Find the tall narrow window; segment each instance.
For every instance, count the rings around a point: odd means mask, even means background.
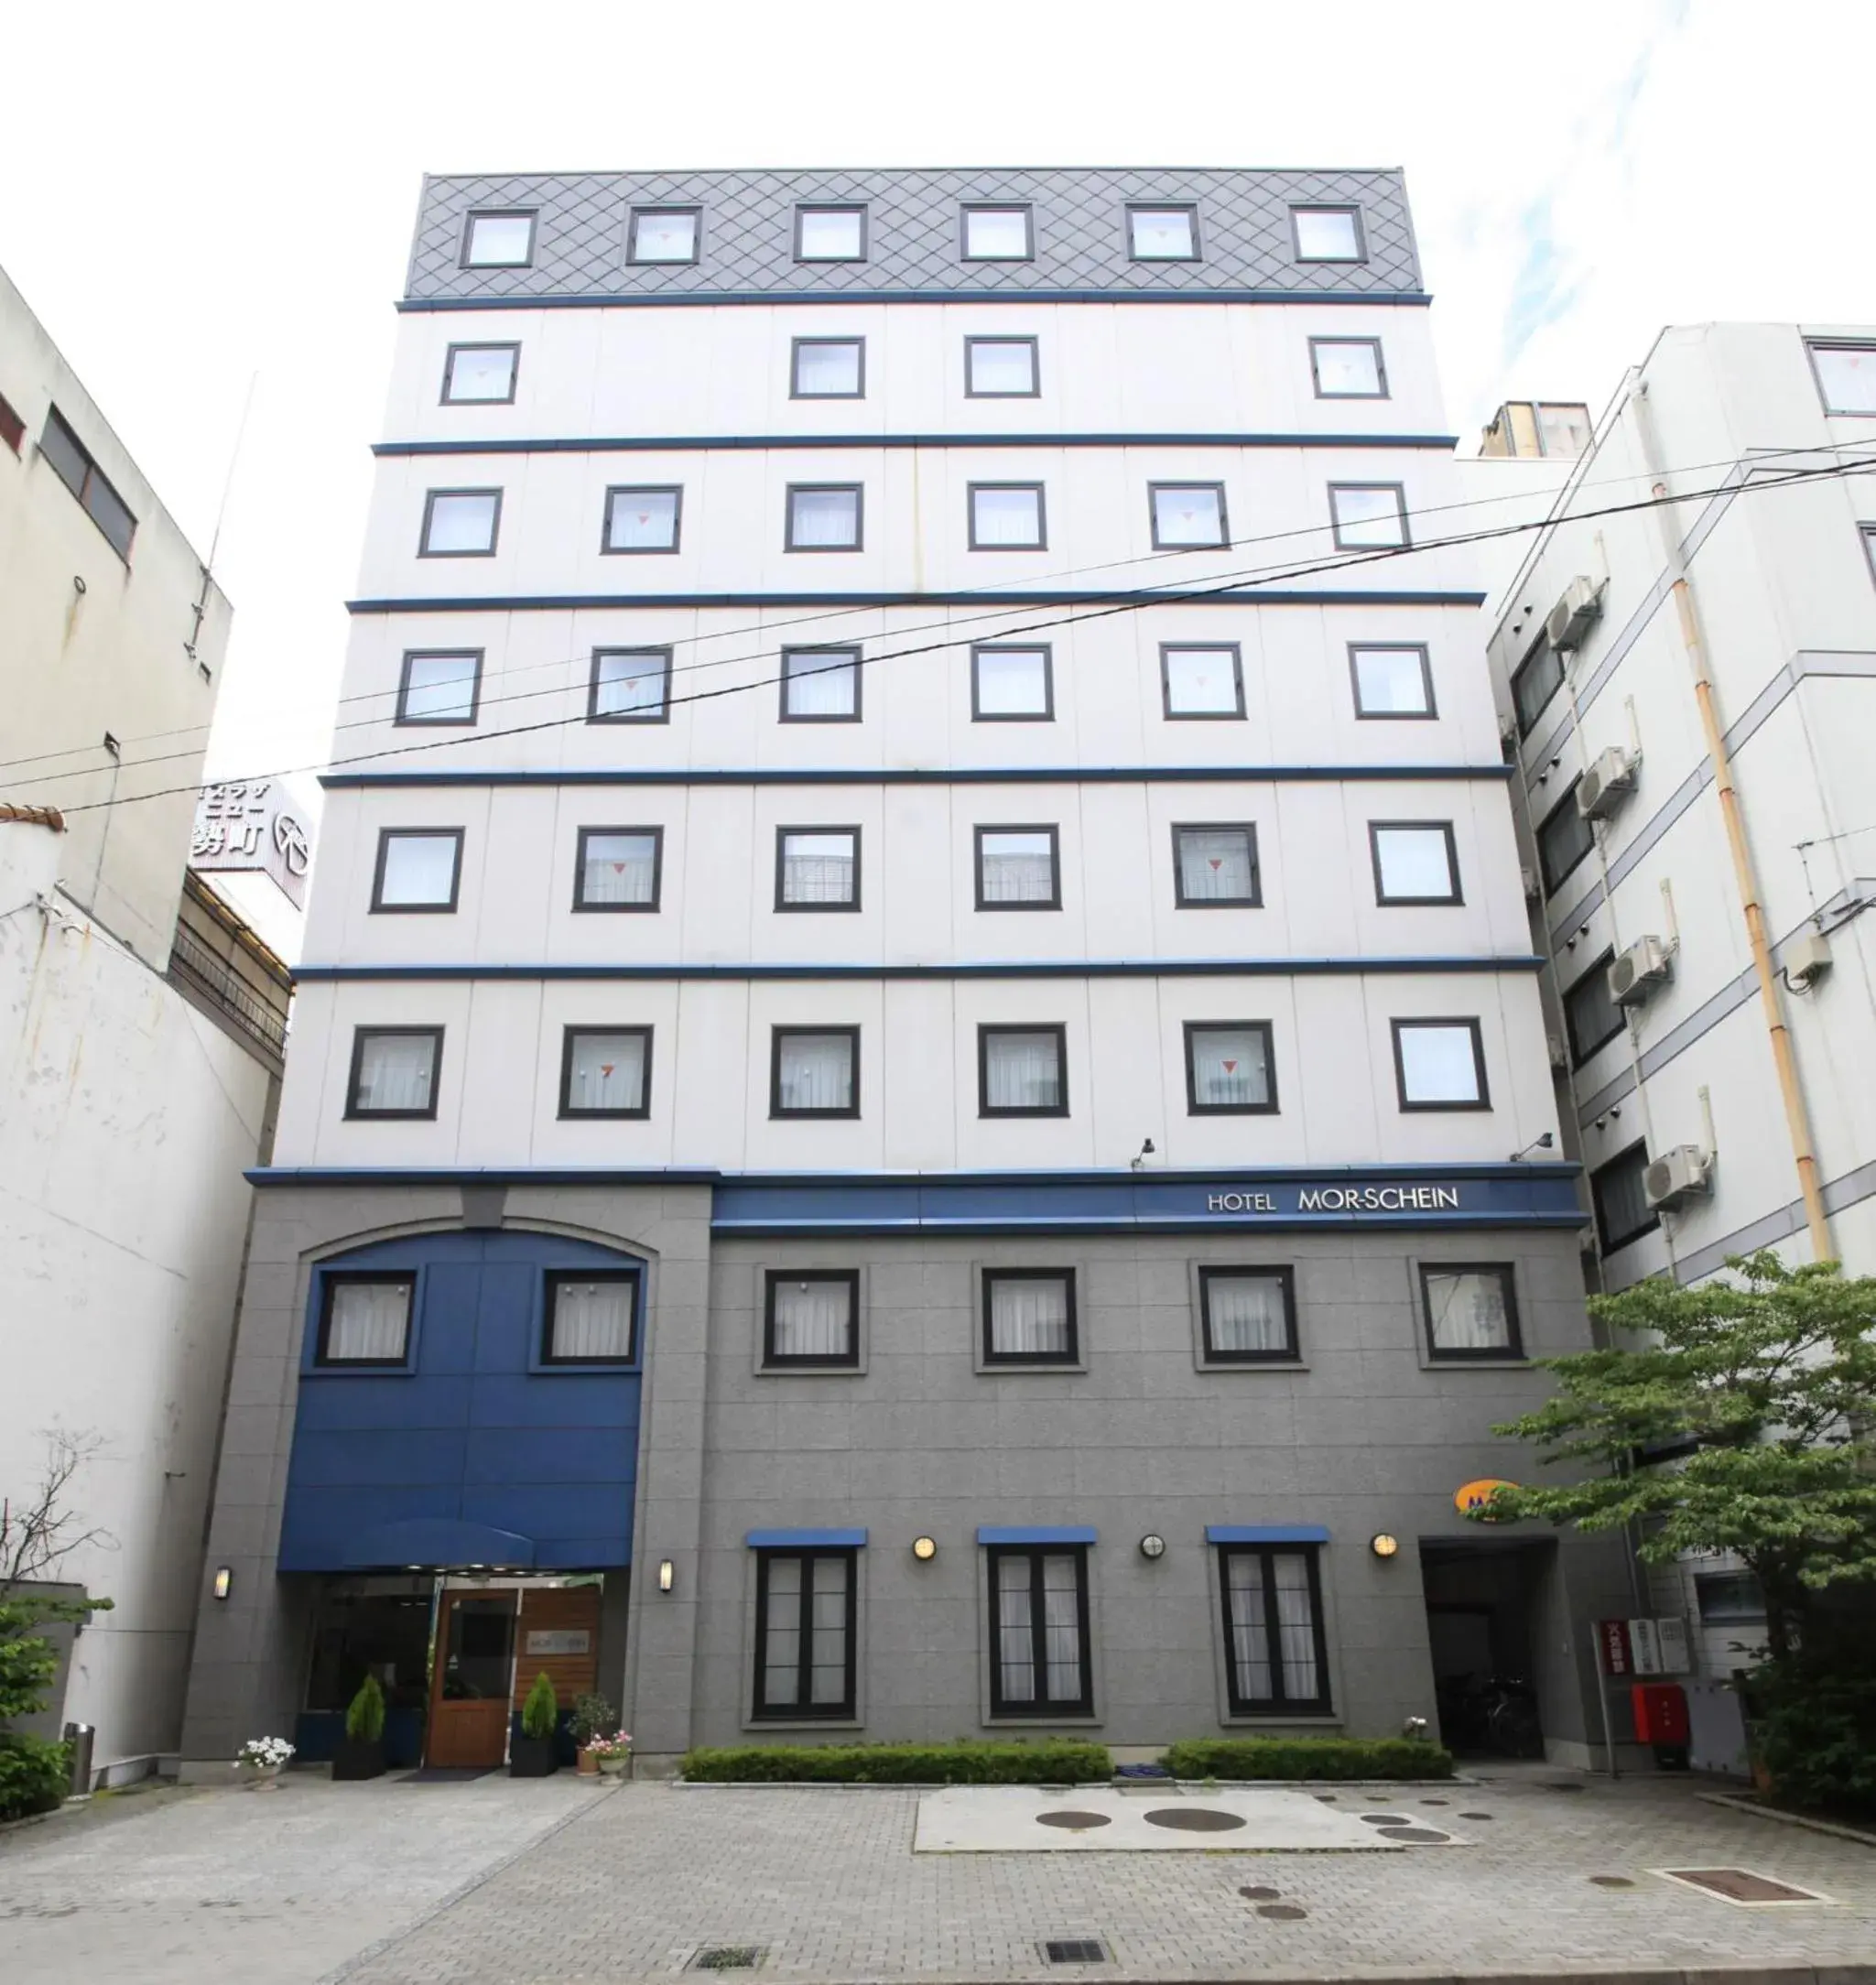
[[[1192,1115],[1274,1113],[1276,1107],[1271,1023],[1260,1021],[1187,1022],[1185,1030],[1188,1114]]]
[[[1591,822],[1577,808],[1576,797],[1580,779],[1573,780],[1566,792],[1536,828],[1535,838],[1545,894],[1551,895],[1594,850],[1595,838]]]
[[[858,1271],[770,1270],[765,1276],[764,1368],[851,1369],[858,1366]]]
[[[860,550],[862,543],[862,488],[859,485],[790,485],[788,489],[785,549],[791,552]]]
[[[980,1116],[1066,1116],[1068,1112],[1064,1027],[1059,1025],[1030,1026],[981,1025],[979,1029]]]
[[[1649,1161],[1645,1142],[1636,1142],[1590,1173],[1591,1196],[1605,1256],[1655,1230],[1660,1224],[1659,1213],[1647,1204],[1644,1181]]]
[[[699,211],[695,208],[634,208],[632,214],[628,237],[628,262],[636,265],[672,265],[695,264],[699,258]]]
[[[531,211],[472,212],[467,217],[461,264],[464,268],[504,268],[526,267],[533,262],[537,215]]]
[[[467,557],[492,556],[496,548],[503,494],[499,489],[464,489],[461,490],[431,490],[427,495],[419,544],[419,557]]]
[[[1086,1546],[1062,1547],[992,1546],[988,1550],[991,1653],[991,1714],[996,1718],[1016,1718],[1089,1714],[1092,1710]]]
[[[434,1119],[437,1113],[437,1091],[443,1029],[432,1026],[398,1026],[391,1027],[359,1027],[354,1030],[346,1114],[350,1118]]]
[[[861,398],[864,396],[864,340],[854,338],[813,337],[795,339],[792,349],[791,396],[798,398]]]
[[[1199,1267],[1200,1299],[1204,1362],[1219,1364],[1293,1361],[1298,1357],[1295,1315],[1294,1272],[1289,1268]]]
[[[1400,1106],[1403,1111],[1474,1110],[1490,1108],[1479,1020],[1472,1018],[1391,1021]]]
[[[1506,1264],[1472,1265],[1423,1264],[1419,1272],[1429,1355],[1437,1361],[1520,1357],[1521,1350],[1512,1268]]]
[[[396,720],[398,724],[473,725],[477,719],[483,650],[441,652],[408,651],[404,655]]]
[[[668,721],[672,654],[669,648],[594,650],[589,688],[588,721],[591,722],[663,722]]]
[[[1622,1033],[1625,1024],[1621,1009],[1616,1005],[1608,985],[1608,971],[1614,959],[1613,948],[1607,949],[1564,993],[1563,1000],[1573,1067],[1579,1068],[1602,1047]]]
[[[313,1357],[316,1365],[400,1367],[407,1362],[416,1279],[413,1274],[357,1273],[328,1270],[320,1272],[321,1285],[319,1330]]]
[[[1350,644],[1349,650],[1357,718],[1365,719],[1420,719],[1435,717],[1436,710],[1427,648],[1420,644]]]
[[[1370,823],[1371,857],[1379,906],[1432,906],[1459,904],[1461,899],[1453,829],[1448,821],[1375,821]]]
[[[1196,208],[1185,205],[1157,206],[1135,205],[1127,209],[1128,247],[1130,258],[1135,261],[1192,261],[1200,258]]]
[[[1242,719],[1245,713],[1240,650],[1236,643],[1206,645],[1161,644],[1161,661],[1164,711],[1167,719]]]
[[[856,1562],[852,1549],[809,1551],[763,1550],[758,1552],[753,1711],[755,1718],[775,1719],[851,1719],[855,1712]]]
[[[855,1026],[817,1029],[775,1027],[772,1036],[771,1117],[775,1118],[854,1118],[860,1115],[857,1064],[860,1030]]]
[[[981,910],[1035,908],[1058,909],[1061,906],[1058,856],[1058,830],[1053,825],[1028,827],[979,827],[974,830],[976,848],[976,907]]]
[[[1381,398],[1388,396],[1380,340],[1372,338],[1313,338],[1309,341],[1313,379],[1317,397]]]
[[[569,1027],[564,1031],[559,1111],[560,1118],[642,1119],[648,1117],[652,1032],[648,1026]]]
[[[579,830],[573,908],[577,911],[656,911],[660,901],[662,828],[595,828]]]
[[[1027,204],[996,205],[966,205],[961,215],[962,255],[965,260],[997,261],[1025,261],[1034,256],[1032,212]]]
[[[861,655],[856,647],[785,648],[782,655],[780,718],[784,721],[857,721],[861,720]]]
[[[442,404],[508,404],[514,401],[519,350],[517,343],[452,344],[448,348],[441,396]]]
[[[1257,906],[1261,902],[1255,825],[1245,823],[1173,826],[1175,901],[1177,907]]]
[[[858,910],[860,906],[860,828],[784,828],[776,830],[776,911]]]
[[[965,339],[966,396],[977,397],[1037,396],[1039,393],[1038,339],[1027,335],[1015,337],[971,336]]]
[[[1157,483],[1149,484],[1152,543],[1155,549],[1222,548],[1229,544],[1224,484]]]
[[[969,488],[969,546],[973,550],[1046,549],[1045,502],[1043,485],[1036,483],[973,483]]]
[[[1511,687],[1520,739],[1529,735],[1555,694],[1563,686],[1565,672],[1562,657],[1541,632],[1511,677]]]
[[[800,205],[796,208],[795,259],[801,262],[863,262],[867,257],[867,208],[863,205]]]
[[[1300,206],[1291,208],[1294,246],[1298,262],[1359,262],[1366,259],[1359,209],[1352,207],[1321,206]]]
[[[972,721],[1053,721],[1052,670],[1051,649],[1046,645],[1026,646],[980,645],[972,648]]]
[[[667,553],[678,550],[682,491],[678,486],[614,486],[607,490],[602,552],[609,554]]]
[[[1397,484],[1331,484],[1329,494],[1335,545],[1339,548],[1403,548],[1409,544],[1404,487]]]
[[[373,912],[450,913],[457,909],[463,830],[385,830],[380,831],[371,906]]]
[[[636,1271],[550,1273],[546,1281],[541,1361],[545,1364],[624,1364],[634,1358],[639,1279]]]
[[[49,408],[40,443],[41,453],[118,554],[127,562],[137,520],[56,407]]]
[[[1330,1708],[1317,1552],[1227,1544],[1219,1552],[1230,1706],[1233,1714],[1326,1712]]]

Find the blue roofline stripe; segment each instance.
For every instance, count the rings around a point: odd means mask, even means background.
[[[1074,591],[965,591],[915,592],[819,592],[808,591],[765,593],[613,593],[565,595],[400,596],[350,600],[344,605],[351,615],[686,609],[750,611],[770,608],[1021,607],[1221,604],[1296,607],[1389,606],[1479,608],[1487,596],[1478,591],[1323,590],[1314,591],[1199,589],[1177,591],[1164,589]]]
[[[1318,783],[1466,780],[1509,781],[1518,768],[1502,761],[1484,764],[1269,765],[1086,766],[724,768],[672,767],[420,769],[328,773],[318,779],[327,790],[378,786],[482,787],[513,786],[874,786],[920,785],[941,786],[1052,784]]]
[[[871,963],[553,963],[302,964],[295,968],[296,984],[329,982],[847,982],[1232,977],[1301,977],[1459,973],[1535,972],[1546,963],[1536,954],[1502,955],[1186,960],[983,961],[938,965]]]
[[[927,304],[997,304],[1017,306],[1064,303],[1199,305],[1428,307],[1434,299],[1430,292],[1391,290],[1357,292],[1248,288],[1174,291],[1092,288],[969,289],[853,289],[842,292],[776,290],[671,293],[586,292],[581,294],[485,296],[471,298],[402,298],[394,306],[399,313],[625,308],[705,308],[721,306]]]
[[[1329,1529],[1320,1525],[1263,1525],[1212,1524],[1207,1526],[1206,1536],[1209,1544],[1323,1544],[1329,1541]]]
[[[979,1525],[976,1540],[980,1546],[1020,1545],[1094,1545],[1097,1541],[1097,1530],[1092,1526],[1072,1525]]]
[[[1459,436],[1424,433],[1347,433],[1314,430],[1304,432],[1028,432],[1005,434],[890,433],[548,437],[468,439],[437,439],[384,441],[372,444],[373,455],[385,458],[574,453],[964,449],[1214,448],[1377,450],[1396,450],[1450,451],[1459,447]]]

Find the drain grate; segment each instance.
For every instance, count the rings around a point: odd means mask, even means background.
[[[764,1954],[763,1946],[715,1946],[703,1947],[690,1959],[689,1969],[710,1971],[720,1971],[754,1969],[759,1966]]]
[[[1683,1883],[1740,1906],[1806,1904],[1827,1902],[1826,1896],[1740,1868],[1655,1870],[1668,1880]]]
[[[1065,1937],[1046,1940],[1041,1947],[1046,1962],[1054,1965],[1094,1964],[1112,1962],[1107,1947],[1101,1939],[1093,1937]]]

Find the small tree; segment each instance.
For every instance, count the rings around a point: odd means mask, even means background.
[[[583,1748],[590,1746],[597,1737],[613,1732],[617,1727],[617,1713],[604,1696],[594,1691],[577,1695],[574,1703],[572,1727],[576,1744]]]
[[[552,1682],[546,1671],[541,1671],[537,1676],[525,1699],[521,1715],[522,1731],[530,1739],[543,1740],[555,1736],[558,1721],[558,1700]]]
[[[385,1704],[381,1686],[374,1675],[367,1673],[348,1707],[345,1717],[345,1730],[348,1738],[357,1742],[375,1744],[382,1739],[385,1718]]]

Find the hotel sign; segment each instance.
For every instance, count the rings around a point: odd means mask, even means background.
[[[310,837],[289,794],[276,782],[265,779],[230,782],[206,786],[200,791],[189,865],[199,873],[259,872],[268,875],[296,907],[302,907],[310,857]]]
[[[1464,1210],[1459,1185],[1305,1185],[1242,1191],[1213,1191],[1208,1195],[1206,1210],[1210,1213],[1242,1213],[1281,1215],[1320,1213],[1377,1213],[1453,1212]]]

